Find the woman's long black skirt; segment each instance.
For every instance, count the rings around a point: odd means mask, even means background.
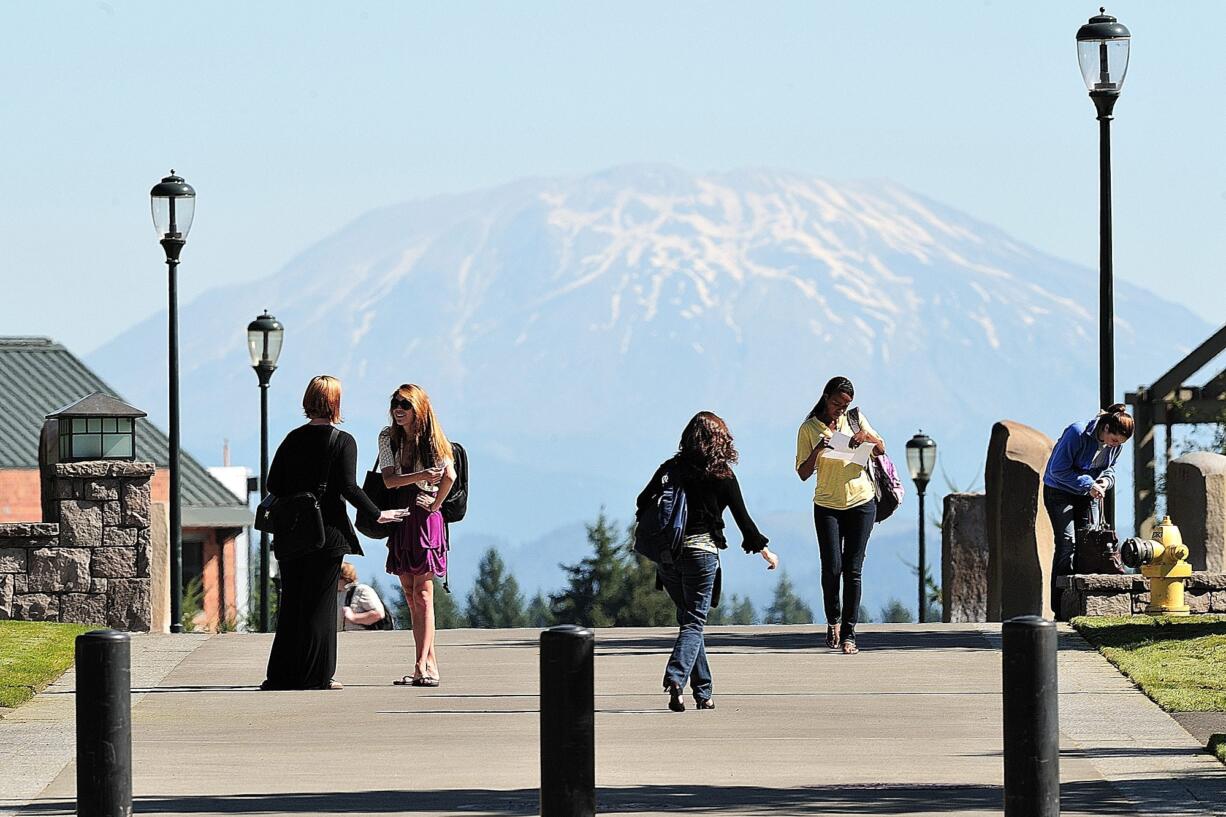
[[[263,685],[264,689],[320,689],[328,687],[335,672],[337,656],[337,588],[342,560],[341,556],[324,554],[306,556],[280,563],[281,593],[277,616],[276,632],[268,663],[267,678]]]

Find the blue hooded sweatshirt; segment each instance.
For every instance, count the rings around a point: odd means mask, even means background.
[[[1066,428],[1053,450],[1046,467],[1043,481],[1045,485],[1074,494],[1087,495],[1094,482],[1102,480],[1107,483],[1108,489],[1114,487],[1115,479],[1113,468],[1121,453],[1122,446],[1106,448],[1104,460],[1096,467],[1090,467],[1100,445],[1097,436],[1097,425],[1103,414],[1085,423],[1073,423]]]

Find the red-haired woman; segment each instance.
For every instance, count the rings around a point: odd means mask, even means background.
[[[279,533],[272,542],[279,561],[281,584],[276,630],[262,689],[339,689],[343,686],[332,679],[336,665],[337,587],[344,555],[363,554],[345,508],[344,500],[390,523],[399,517],[380,511],[355,482],[357,447],[352,436],[333,427],[341,421],[341,383],[334,377],[323,375],[311,379],[303,397],[303,410],[308,422],[290,432],[278,447],[269,470],[267,490],[274,496],[287,497],[300,492],[318,493],[319,485],[327,483],[321,496],[317,496],[324,526],[324,546],[307,552]]]
[[[666,473],[677,480],[686,493],[687,515],[682,553],[676,563],[659,565],[658,578],[676,606],[680,630],[664,674],[663,687],[670,694],[669,707],[674,712],[684,711],[682,692],[688,680],[697,709],[714,709],[712,676],[705,651],[704,628],[710,608],[719,602],[719,550],[726,548],[723,513],[728,508],[743,536],[742,547],[746,553],[760,553],[772,570],[779,562],[766,546],[768,539],[761,534],[745,508],[739,484],[730,467],[739,458],[726,423],[715,414],[705,411],[697,413],[685,427],[677,453],[661,465],[636,502],[641,509],[650,503]]]
[[[410,512],[393,531],[388,542],[387,572],[398,577],[410,608],[415,646],[414,672],[395,681],[397,685],[435,687],[439,685],[439,669],[435,651],[435,627],[433,601],[434,577],[446,574],[446,531],[440,510],[456,478],[453,448],[444,434],[425,390],[413,384],[403,384],[391,395],[390,424],[379,434],[379,467],[387,488],[408,488]]]

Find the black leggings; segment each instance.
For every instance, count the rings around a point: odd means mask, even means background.
[[[841,639],[854,638],[854,629],[858,619],[862,588],[862,570],[868,540],[875,522],[876,499],[849,509],[837,510],[814,505],[814,517],[821,564],[821,578],[827,624],[841,623]],[[840,606],[840,578],[842,578],[842,603]]]

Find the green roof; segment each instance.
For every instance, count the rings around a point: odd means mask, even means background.
[[[123,399],[67,349],[49,338],[0,336],[0,378],[6,392],[0,407],[0,468],[30,468],[38,466],[38,446],[42,427],[46,416],[95,392]],[[251,523],[250,510],[190,455],[182,451],[180,483],[183,506],[183,524],[187,527],[242,527]],[[168,437],[146,418],[136,419],[136,452],[138,460],[153,463],[162,468],[168,467]]]

